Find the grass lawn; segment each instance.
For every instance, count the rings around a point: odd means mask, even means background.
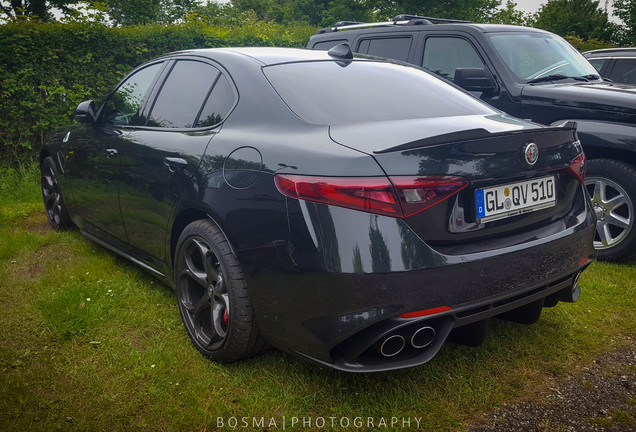
[[[215,430],[222,424],[226,430],[324,430],[371,430],[386,423],[382,430],[399,430],[410,420],[410,430],[457,431],[485,411],[516,398],[527,397],[553,379],[578,371],[598,354],[628,343],[636,334],[636,265],[593,264],[581,277],[582,295],[578,302],[544,310],[541,320],[532,326],[492,321],[486,342],[479,349],[447,344],[432,362],[413,369],[369,375],[354,375],[319,368],[274,349],[255,358],[226,366],[206,361],[192,346],[182,326],[173,291],[145,273],[73,231],[60,233],[48,229],[40,197],[37,169],[0,170],[0,431],[150,430],[189,431]]]

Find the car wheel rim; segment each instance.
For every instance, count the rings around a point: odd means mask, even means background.
[[[198,345],[207,350],[213,351],[222,346],[226,339],[229,323],[230,305],[228,292],[219,261],[217,257],[205,240],[199,237],[191,237],[184,242],[179,258],[179,270],[177,282],[177,293],[184,322],[190,334]]]
[[[61,221],[62,206],[61,201],[61,195],[59,186],[56,175],[51,166],[47,164],[44,168],[42,176],[42,193],[46,212],[49,219],[54,225],[59,225]]]
[[[633,204],[629,196],[621,186],[615,182],[609,179],[601,177],[588,177],[585,182],[586,187],[592,203],[593,208],[597,216],[596,233],[594,241],[594,247],[598,250],[611,248],[616,246],[624,240],[632,229],[634,221],[634,211]]]

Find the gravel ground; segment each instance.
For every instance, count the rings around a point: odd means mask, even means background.
[[[613,432],[636,431],[636,338],[628,341],[629,345],[599,357],[580,373],[562,380],[555,381],[546,389],[531,399],[500,407],[493,412],[484,414],[483,418],[467,428],[471,432],[536,432],[569,431],[584,432],[609,431]]]

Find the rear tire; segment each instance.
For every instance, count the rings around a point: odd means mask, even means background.
[[[59,176],[58,172],[52,157],[48,156],[44,160],[41,165],[41,187],[45,210],[49,224],[55,230],[63,230],[72,227],[72,222],[69,216],[58,180]]]
[[[609,159],[594,159],[588,161],[585,184],[597,217],[596,235],[594,241],[594,245],[599,260],[614,261],[626,261],[636,257],[636,235],[635,220],[636,194],[636,168],[629,164],[621,161]]]
[[[178,305],[185,328],[194,346],[206,357],[214,361],[225,363],[236,361],[257,354],[265,347],[265,341],[258,328],[242,270],[224,235],[217,225],[210,220],[199,220],[188,225],[181,234],[176,247],[175,274],[175,286]]]

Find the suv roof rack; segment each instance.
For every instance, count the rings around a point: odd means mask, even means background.
[[[415,15],[402,14],[395,16],[391,21],[364,23],[366,22],[348,21],[340,21],[336,23],[331,27],[320,29],[315,34],[320,34],[334,32],[341,30],[346,30],[362,28],[377,27],[397,25],[430,25],[434,23],[471,23],[471,21],[458,20],[441,18],[419,16]]]

